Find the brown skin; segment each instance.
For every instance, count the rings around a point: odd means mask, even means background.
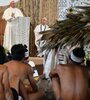
[[[29,100],[43,100],[44,99],[44,95],[45,95],[44,91],[38,91],[38,92],[30,94],[29,96]]]
[[[59,96],[61,99],[62,100],[87,100],[88,94],[88,73],[86,69],[82,66],[74,64],[67,64],[65,65],[58,65],[55,70],[54,70],[50,73],[50,77],[52,77],[52,82],[53,88],[56,98],[56,100],[58,100]]]
[[[88,100],[90,99],[90,71],[90,66],[86,66],[87,69],[89,74],[89,88],[88,92],[89,92],[88,94],[89,98]]]
[[[20,82],[21,85],[20,85],[20,95],[23,97],[24,100],[28,100],[28,98],[27,97],[29,96],[29,100],[43,100],[45,94],[44,91],[32,92],[30,91],[31,86],[30,85],[27,88],[24,86],[24,84],[22,84],[22,82]],[[27,94],[26,93],[27,93]],[[27,98],[27,99],[26,99]]]
[[[22,81],[20,81],[19,84],[19,94],[22,96],[23,100],[29,100],[29,98],[26,90],[24,85]]]
[[[25,91],[25,87],[22,82],[24,82],[25,79],[28,79],[30,84],[29,92],[30,91],[32,93],[39,93],[38,89],[36,85],[35,80],[34,80],[32,71],[30,65],[29,65],[24,62],[20,61],[19,61],[14,60],[10,61],[4,64],[8,66],[9,75],[10,85],[11,87],[15,88],[18,92],[19,94],[19,88],[23,93],[20,94],[25,94],[26,92]],[[28,100],[27,97],[28,96],[24,96],[24,98],[27,98],[23,100]],[[39,97],[40,95],[37,96],[36,94],[36,97]],[[30,100],[32,100],[31,98]]]
[[[0,65],[0,100],[13,100],[13,97],[12,92],[10,88],[9,81],[8,77],[9,79],[9,77],[7,69],[7,67],[3,65]]]

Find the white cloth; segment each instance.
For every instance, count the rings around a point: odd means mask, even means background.
[[[40,24],[36,26],[34,30],[35,36],[35,44],[37,48],[38,53],[42,56],[42,54],[43,56],[45,52],[46,51],[42,52],[41,48],[45,43],[46,41],[45,40],[41,40],[41,39],[43,35],[43,34],[38,33],[40,32],[50,30],[49,26],[48,25],[44,25]]]
[[[11,48],[14,44],[18,44],[19,43],[19,39],[17,38],[19,33],[18,26],[18,21],[16,19],[19,17],[23,17],[23,15],[21,11],[17,8],[14,8],[10,7],[5,10],[3,16],[1,17],[7,21],[7,22],[4,35],[4,41],[3,46],[9,50],[11,49]],[[11,16],[12,14],[13,12],[15,16],[15,18]]]
[[[60,46],[57,51],[57,64],[67,64],[69,59],[69,52],[71,50],[66,47],[64,47],[60,48]]]
[[[21,96],[18,96],[18,100],[23,100]]]
[[[37,25],[34,31],[35,35],[35,44],[37,48],[37,50],[39,54],[38,56],[40,56],[44,55],[43,62],[44,70],[43,74],[44,74],[46,78],[49,78],[49,74],[52,68],[53,69],[55,67],[56,63],[55,60],[56,62],[55,58],[56,60],[55,49],[53,49],[50,51],[44,50],[43,53],[41,49],[46,42],[46,40],[41,40],[41,39],[43,35],[43,34],[38,33],[40,32],[50,30],[49,26],[48,25],[44,25],[40,24],[41,25]]]
[[[49,78],[49,74],[51,70],[55,68],[56,64],[56,54],[55,49],[51,49],[50,51],[47,51],[44,59],[45,60],[44,63],[44,70],[43,74],[45,75],[45,78]],[[48,52],[48,53],[47,54],[47,52]]]
[[[41,37],[44,35],[39,33],[40,32],[45,31],[50,29],[48,25],[44,25],[40,24],[36,26],[34,31],[35,35],[35,44],[37,47],[37,43],[36,42],[41,39]]]

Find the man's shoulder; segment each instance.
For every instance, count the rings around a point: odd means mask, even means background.
[[[39,28],[40,30],[40,24],[36,25],[36,26],[34,30],[35,33]]]
[[[4,11],[6,12],[12,9],[9,7]]]
[[[36,28],[41,26],[41,24],[38,24],[37,26],[36,24]]]
[[[0,70],[5,71],[7,71],[7,66],[5,65],[0,65]]]
[[[86,68],[84,66],[76,64],[59,64],[58,66],[57,64],[57,69],[66,69],[64,70],[69,69],[71,70],[72,68],[73,70],[77,69],[81,69]]]
[[[18,8],[15,8],[15,10],[22,11]]]
[[[7,68],[7,66],[2,64],[0,64],[0,68]]]
[[[27,68],[31,67],[29,64],[23,61],[17,61],[19,62],[16,62],[20,67],[25,68],[23,67]]]
[[[48,27],[50,26],[46,24],[46,27]]]

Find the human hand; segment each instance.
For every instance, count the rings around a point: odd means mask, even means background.
[[[15,18],[15,14],[13,13],[12,12],[11,17]]]

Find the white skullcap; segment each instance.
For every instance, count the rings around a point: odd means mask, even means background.
[[[15,3],[15,1],[14,0],[10,0],[10,3]]]
[[[10,3],[15,3],[19,1],[20,0],[10,0]]]

